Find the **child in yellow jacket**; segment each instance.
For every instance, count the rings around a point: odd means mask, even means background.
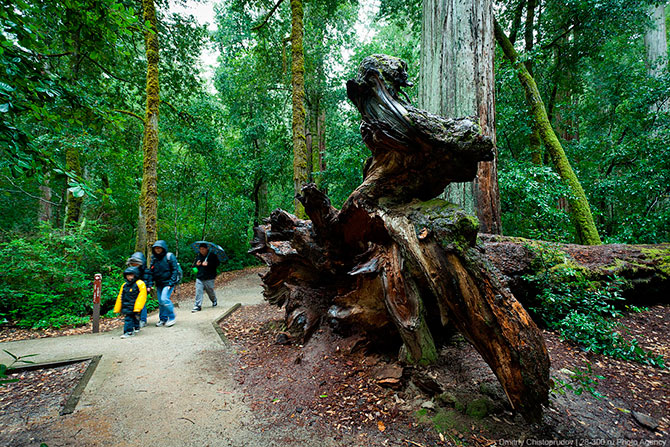
[[[140,326],[139,315],[146,303],[147,295],[146,285],[140,278],[140,273],[138,267],[130,267],[125,270],[123,274],[125,281],[121,288],[116,301],[114,309],[114,313],[122,313],[125,315],[124,328],[124,333],[121,338],[128,338],[140,331]]]

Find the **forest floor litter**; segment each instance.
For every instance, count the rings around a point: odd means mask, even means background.
[[[462,337],[455,335],[441,352],[439,365],[419,370],[397,363],[395,353],[373,353],[360,337],[339,338],[327,329],[318,330],[305,346],[294,343],[283,329],[283,310],[250,301],[220,324],[227,338],[227,346],[216,348],[210,342],[201,348],[197,338],[179,349],[201,349],[193,366],[200,368],[192,399],[220,407],[208,413],[191,402],[192,410],[177,410],[181,417],[168,423],[174,431],[186,420],[182,436],[164,445],[297,446],[418,446],[469,445],[476,446],[537,444],[542,440],[563,439],[581,445],[613,445],[666,445],[670,423],[670,373],[666,370],[587,353],[561,340],[554,332],[544,332],[552,363],[552,379],[578,387],[570,371],[590,363],[593,375],[604,376],[594,389],[604,397],[598,399],[585,390],[580,396],[568,391],[554,394],[540,424],[529,424],[510,411],[501,387],[477,352]],[[86,365],[79,363],[70,366],[26,372],[20,382],[0,388],[0,422],[4,432],[15,434],[27,424],[37,424],[21,442],[7,445],[28,446],[56,427],[50,446],[67,445],[67,435],[77,432],[80,445],[113,445],[115,426],[103,424],[100,434],[78,433],[105,417],[105,410],[116,411],[114,391],[104,390],[104,402],[89,396],[69,423],[57,414]],[[670,306],[653,306],[646,312],[626,314],[624,322],[642,346],[668,358],[670,346]],[[216,285],[228,295],[219,301],[229,307],[239,296],[234,288],[258,284],[258,269],[220,274]],[[191,284],[183,284],[179,300],[190,303],[179,311],[190,315]],[[144,385],[139,400],[130,406],[141,413],[152,391]],[[33,338],[19,331],[3,332],[4,338]],[[202,431],[218,426],[222,432],[203,435]],[[147,414],[144,418],[146,424],[161,424]],[[41,420],[35,409],[50,416]],[[46,337],[59,334],[55,331],[39,334]],[[207,443],[200,443],[199,436],[205,436]],[[141,377],[154,373],[146,369]],[[100,375],[98,383],[107,380]]]
[[[580,396],[569,390],[553,393],[541,423],[530,424],[511,412],[503,391],[492,372],[471,345],[458,335],[440,352],[440,364],[420,370],[398,364],[393,355],[369,354],[357,338],[339,339],[327,329],[318,330],[305,346],[289,343],[283,328],[283,311],[266,304],[245,307],[220,324],[235,350],[229,354],[230,364],[236,369],[235,378],[250,400],[252,409],[263,415],[267,425],[290,424],[309,427],[320,436],[343,442],[353,436],[361,446],[392,445],[470,445],[479,446],[504,445],[506,441],[523,440],[530,446],[533,440],[581,440],[580,446],[593,442],[617,442],[621,445],[663,445],[669,440],[670,412],[670,374],[668,370],[619,360],[587,352],[560,340],[556,333],[543,331],[552,363],[552,376],[559,389],[570,383],[577,390],[580,386],[572,371],[585,370],[588,363],[593,370],[589,377],[604,376],[593,389],[604,397],[599,399],[584,389]],[[670,306],[653,306],[648,311],[626,315],[623,320],[642,346],[668,358],[670,343]],[[647,421],[658,424],[654,430],[641,425]]]

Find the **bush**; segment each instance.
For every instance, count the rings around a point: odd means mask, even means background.
[[[101,307],[105,309],[113,306],[121,279],[121,269],[112,266],[101,246],[96,241],[96,234],[104,230],[93,223],[84,224],[62,230],[54,229],[48,226],[41,227],[38,234],[30,237],[15,238],[0,244],[0,316],[15,321],[18,326],[30,328],[61,327],[68,325],[79,325],[87,323],[92,309],[93,275],[104,271]]]
[[[615,276],[603,283],[588,280],[582,272],[565,263],[558,251],[547,245],[535,250],[538,255],[537,260],[542,264],[538,274],[524,278],[538,289],[536,304],[529,308],[548,328],[557,330],[562,338],[582,346],[585,350],[640,363],[664,367],[664,356],[657,356],[639,347],[637,340],[623,337],[622,333],[628,332],[627,328],[617,320],[623,313],[613,304],[623,300],[621,293],[623,281]]]

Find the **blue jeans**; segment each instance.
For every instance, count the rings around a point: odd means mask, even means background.
[[[125,314],[124,323],[124,333],[132,333],[135,329],[139,329],[139,322],[138,313],[134,312]]]
[[[158,301],[159,301],[159,319],[162,321],[166,321],[175,319],[174,306],[170,299],[171,294],[174,289],[174,286],[170,287],[156,285]]]
[[[140,321],[144,322],[145,324],[147,321],[147,311],[146,304],[139,314]]]

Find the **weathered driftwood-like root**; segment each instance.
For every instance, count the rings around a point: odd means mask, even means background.
[[[308,212],[327,214],[331,217],[328,225],[318,228],[280,211],[274,212],[270,222],[294,222],[293,226],[276,228],[271,224],[258,228],[254,252],[272,267],[264,278],[266,299],[275,304],[286,304],[287,323],[304,342],[322,320],[326,319],[341,330],[364,332],[372,339],[381,339],[393,329],[404,343],[405,361],[422,364],[434,362],[437,355],[435,340],[448,322],[455,326],[477,349],[499,379],[513,407],[530,417],[535,417],[547,397],[549,360],[541,334],[526,312],[509,291],[500,285],[481,251],[475,247],[477,223],[459,208],[438,199],[427,202],[416,201],[399,206],[349,209],[347,214],[332,212],[328,200],[313,200],[322,193],[310,184],[303,189],[302,200],[322,203],[320,207],[305,207]],[[339,236],[347,230],[364,231],[369,238],[377,241],[364,252],[357,246],[337,245],[337,254],[322,248],[334,244],[326,238],[332,231]],[[344,217],[359,221],[367,215],[369,225],[347,225]],[[427,319],[426,308],[439,310],[439,318]]]
[[[402,360],[418,364],[432,363],[437,357],[436,341],[442,340],[447,322],[456,327],[477,349],[499,379],[512,406],[530,419],[538,418],[549,391],[549,360],[541,334],[524,309],[498,281],[475,244],[478,226],[476,220],[454,205],[433,198],[450,182],[470,180],[476,173],[477,163],[492,158],[492,140],[480,135],[478,124],[471,118],[445,119],[415,108],[398,98],[399,89],[407,83],[406,65],[398,59],[380,55],[364,59],[358,78],[347,83],[348,96],[361,112],[361,133],[372,154],[364,169],[364,181],[349,197],[340,211],[331,206],[329,199],[313,185],[306,185],[298,198],[312,221],[303,221],[281,210],[273,212],[267,224],[257,228],[251,252],[267,263],[271,269],[263,278],[267,301],[286,306],[287,324],[293,333],[305,341],[324,319],[340,330],[364,332],[372,339],[397,339],[402,342]]]

